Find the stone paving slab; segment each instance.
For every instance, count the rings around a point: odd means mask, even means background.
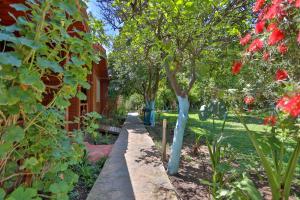
[[[101,131],[110,133],[115,134],[119,134],[121,132],[121,128],[111,126],[100,124],[100,126],[99,130]]]
[[[136,114],[131,113],[128,116],[120,134],[113,148],[109,158],[106,163],[86,200],[142,200],[175,200],[177,199],[175,190],[170,182],[160,159],[159,153],[155,148],[154,144],[143,124]]]

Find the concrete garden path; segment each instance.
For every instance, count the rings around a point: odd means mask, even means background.
[[[177,199],[175,191],[169,180],[159,156],[159,152],[155,149],[154,144],[147,131],[136,113],[129,113],[125,123],[119,136],[106,163],[86,200],[164,200],[173,200]]]

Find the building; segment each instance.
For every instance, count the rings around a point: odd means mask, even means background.
[[[77,88],[87,95],[87,101],[81,101],[77,98],[72,98],[70,101],[71,105],[69,107],[66,111],[66,120],[71,122],[66,127],[67,130],[71,130],[80,128],[80,124],[73,122],[75,118],[85,114],[85,113],[94,111],[100,114],[105,114],[107,105],[109,80],[108,74],[107,63],[105,56],[103,56],[99,63],[93,63],[92,73],[87,77],[88,81],[91,86],[89,90]],[[16,17],[23,16],[27,13],[18,11],[11,7],[10,4],[17,3],[24,3],[26,0],[1,0],[0,13],[0,25],[9,26],[15,24],[15,19],[8,14],[11,13]],[[54,87],[49,87],[48,86],[44,94],[43,103],[46,106],[52,99],[55,91],[55,87],[60,84],[60,80],[51,75],[49,76],[41,78],[45,84],[49,86],[54,86]],[[73,37],[77,37],[76,33],[74,29],[80,30],[85,32],[89,32],[89,28],[85,22],[75,22],[68,30],[69,35]],[[99,44],[95,44],[94,47],[95,51],[99,53],[99,57],[101,55],[105,55],[105,49]],[[86,9],[80,6],[78,0],[74,0],[77,6],[79,12],[87,19]],[[0,48],[2,45],[0,43]]]

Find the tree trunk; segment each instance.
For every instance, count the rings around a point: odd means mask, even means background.
[[[177,96],[178,101],[179,105],[179,112],[177,122],[174,131],[173,143],[171,149],[171,153],[170,158],[168,164],[168,174],[171,175],[178,173],[181,151],[186,124],[188,119],[189,103],[188,97],[187,95],[183,97],[181,96]]]
[[[150,124],[153,128],[155,125],[155,100],[150,100],[149,102],[150,116]]]
[[[155,126],[155,100],[146,100],[145,105],[146,103],[146,110],[147,114],[145,114],[144,122],[147,124],[148,124],[153,127]]]

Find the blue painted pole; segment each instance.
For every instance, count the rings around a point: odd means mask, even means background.
[[[185,97],[177,96],[179,107],[179,111],[176,126],[174,132],[173,143],[171,149],[171,153],[170,158],[168,164],[168,174],[171,175],[178,173],[181,151],[186,124],[187,124],[189,107],[190,106],[189,101],[187,96]]]

